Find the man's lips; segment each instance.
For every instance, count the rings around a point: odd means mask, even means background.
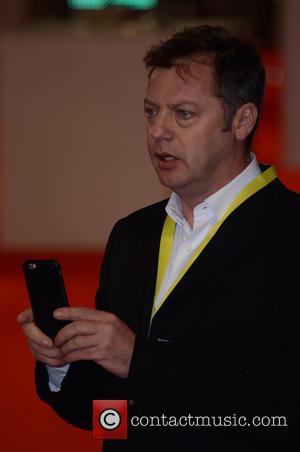
[[[155,153],[155,157],[156,156],[158,160],[158,167],[164,170],[169,170],[174,169],[177,164],[177,163],[179,160],[177,157],[171,154],[167,153]]]
[[[179,159],[175,156],[171,154],[167,153],[155,153],[156,157],[161,161],[172,161],[177,160]]]

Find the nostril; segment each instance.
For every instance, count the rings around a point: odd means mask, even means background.
[[[149,129],[149,133],[152,138],[153,139],[157,141],[166,140],[170,139],[172,136],[172,132],[168,128],[160,126],[154,126]]]

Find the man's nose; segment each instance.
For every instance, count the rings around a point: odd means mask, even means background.
[[[154,119],[152,123],[149,126],[149,131],[152,138],[153,139],[158,141],[163,140],[168,140],[172,139],[173,135],[172,118],[171,118],[169,113],[167,112],[160,112]]]

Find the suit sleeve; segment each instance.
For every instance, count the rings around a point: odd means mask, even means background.
[[[47,370],[44,364],[40,362],[36,362],[35,375],[36,390],[40,398],[54,409],[59,416],[69,423],[79,428],[90,430],[92,429],[92,412],[93,400],[113,397],[113,389],[115,377],[110,374],[92,361],[80,361],[72,363],[62,383],[60,392],[51,392],[49,389],[49,379]],[[105,291],[106,293],[106,284],[107,270],[114,245],[115,232],[117,228],[117,223],[111,233],[107,244],[101,269],[100,278],[100,289],[98,289],[96,296],[96,305],[97,309],[107,309]]]

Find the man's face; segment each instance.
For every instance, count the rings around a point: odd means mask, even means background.
[[[228,167],[233,164],[234,154],[234,139],[232,131],[223,132],[224,118],[224,111],[220,100],[213,93],[211,68],[207,65],[193,64],[191,68],[193,77],[185,74],[183,79],[179,76],[174,68],[169,69],[157,68],[152,72],[148,85],[145,102],[145,114],[147,122],[147,139],[150,158],[162,184],[174,190],[179,196],[197,198],[214,192],[214,187],[222,182],[228,172]]]

